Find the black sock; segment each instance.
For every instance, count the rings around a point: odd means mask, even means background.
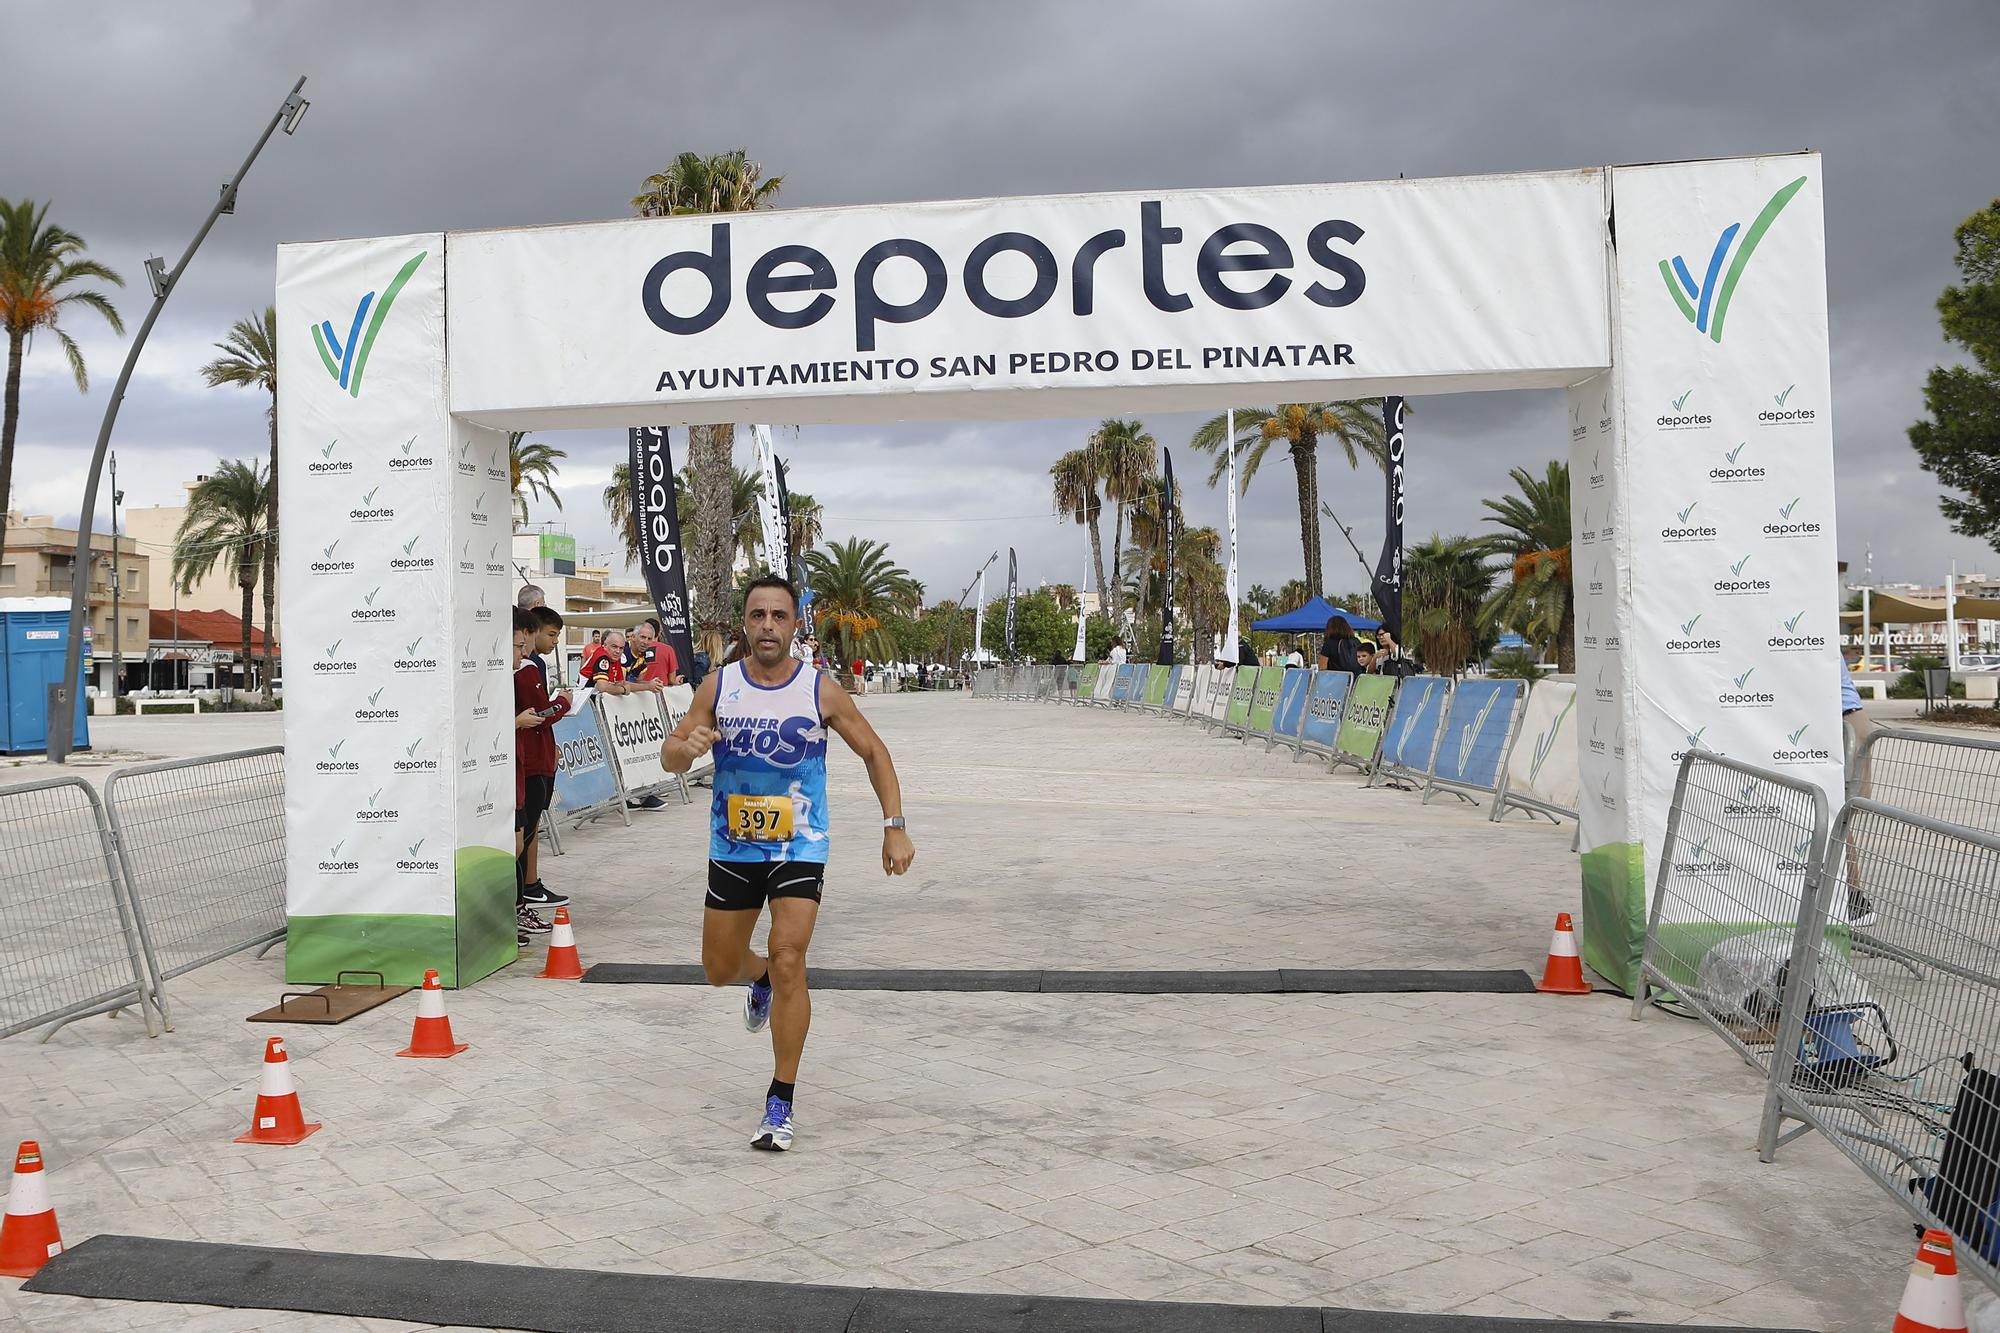
[[[788,1082],[783,1082],[774,1079],[766,1096],[779,1098],[790,1104],[794,1100],[795,1084]]]
[[[761,987],[769,988],[770,984],[770,980],[768,968],[764,973],[754,984]]]

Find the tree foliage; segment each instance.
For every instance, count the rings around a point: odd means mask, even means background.
[[[235,321],[224,341],[215,345],[221,355],[202,366],[200,372],[210,388],[228,386],[263,391],[269,398],[266,414],[269,431],[269,461],[266,528],[273,538],[263,543],[263,614],[264,648],[261,693],[265,702],[271,702],[273,691],[274,610],[280,523],[277,441],[277,322],[274,304],[258,314]]]
[[[1925,382],[1925,405],[1930,417],[1913,424],[1907,433],[1924,469],[1963,495],[1940,495],[1939,507],[1956,532],[1984,539],[2000,549],[2000,198],[1957,227],[1955,261],[1963,284],[1945,289],[1937,303],[1943,336],[1969,356],[1971,364],[1932,368]]]

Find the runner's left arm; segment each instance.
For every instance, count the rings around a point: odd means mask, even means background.
[[[889,751],[852,699],[829,675],[819,676],[818,695],[822,718],[863,762],[886,819],[903,815],[899,781]],[[884,828],[882,861],[885,873],[898,876],[908,870],[916,851],[905,829]]]

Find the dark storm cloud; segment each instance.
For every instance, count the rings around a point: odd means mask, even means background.
[[[120,305],[137,319],[147,253],[174,256],[259,123],[301,71],[315,103],[298,137],[274,143],[177,293],[143,363],[118,431],[122,478],[135,503],[164,502],[215,459],[262,449],[261,406],[250,393],[202,389],[194,370],[231,320],[267,303],[278,241],[619,216],[644,175],[679,149],[742,146],[784,176],[790,205],[1149,187],[1217,186],[1485,172],[1812,148],[1825,152],[1841,552],[1852,560],[1872,541],[1880,576],[1933,579],[1952,556],[1966,568],[2000,558],[1945,531],[1904,439],[1926,367],[1945,356],[1931,306],[1950,279],[1950,228],[2000,191],[2000,5],[1968,4],[1055,4],[476,4],[273,6],[243,3],[194,6],[12,5],[0,12],[0,49],[18,53],[0,100],[0,194],[40,198],[131,281]],[[799,486],[827,503],[830,533],[879,536],[942,596],[995,546],[1020,548],[1025,577],[1075,582],[1084,541],[1045,515],[1048,463],[1087,434],[1088,422],[813,428],[784,444]],[[1411,535],[1477,528],[1481,498],[1504,491],[1508,466],[1540,467],[1563,446],[1559,394],[1419,400],[1413,434]],[[82,461],[122,350],[117,339],[79,319],[95,376],[89,397],[76,394],[47,343],[30,359],[16,487],[26,508],[74,509]],[[1245,584],[1294,576],[1298,541],[1289,462],[1274,454],[1243,505]],[[563,514],[588,549],[612,545],[595,496],[623,442],[609,431],[568,434]],[[1377,482],[1323,461],[1322,488],[1371,554],[1379,535]],[[1202,486],[1205,464],[1178,449],[1195,522],[1222,523],[1221,495]],[[1329,527],[1327,577],[1334,590],[1358,584],[1360,570]],[[1165,444],[1183,444],[1194,419],[1162,416],[1149,423]]]

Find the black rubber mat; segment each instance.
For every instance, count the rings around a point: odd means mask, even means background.
[[[1531,1329],[1664,1333],[1666,1326],[1630,1322],[1594,1323],[1323,1309],[885,1290],[431,1260],[104,1235],[83,1241],[46,1265],[23,1289],[38,1294],[285,1311],[551,1333],[1067,1333],[1523,1333]]]
[[[1441,970],[1419,969],[1336,970],[1303,969],[1253,970],[1037,970],[867,969],[812,968],[808,976],[813,989],[940,992],[1204,994],[1534,993],[1533,978],[1519,970]],[[582,981],[601,984],[707,985],[702,968],[690,964],[600,963],[588,969]]]

